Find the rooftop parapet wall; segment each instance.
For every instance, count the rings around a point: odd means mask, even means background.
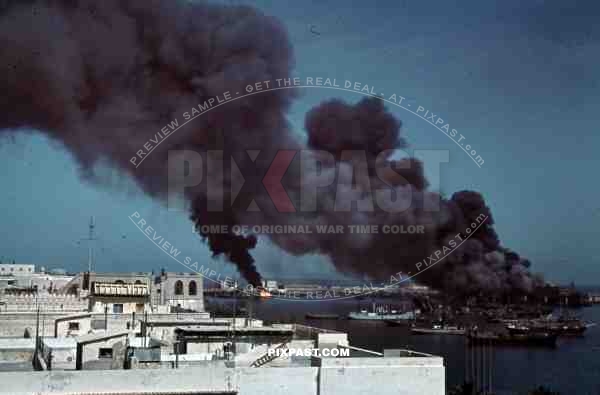
[[[156,393],[204,393],[215,392],[245,395],[268,395],[272,394],[301,395],[354,395],[370,393],[402,395],[445,395],[445,374],[443,364],[435,364],[431,366],[407,366],[393,358],[385,364],[385,358],[375,358],[381,361],[375,367],[367,363],[353,363],[349,366],[253,368],[227,368],[218,363],[210,363],[202,367],[187,367],[183,369],[152,369],[64,372],[20,372],[0,373],[0,381],[4,384],[0,389],[0,394],[20,395],[37,393],[50,394],[75,393],[79,394],[104,393],[137,394],[152,391]],[[361,362],[369,359],[360,357]]]
[[[0,301],[10,300],[12,299],[33,300],[37,299],[40,300],[50,300],[48,301],[64,299],[67,300],[71,300],[82,299],[78,296],[73,294],[63,293],[25,293],[23,294],[12,295],[6,294],[0,296]]]
[[[375,388],[376,393],[386,395],[413,395],[417,394],[438,395],[445,395],[445,370],[442,357],[407,357],[403,358],[321,358],[320,378],[320,395],[357,394],[372,393]]]
[[[88,301],[77,296],[69,294],[26,294],[22,295],[3,295],[0,298],[0,312],[35,312],[38,308],[43,311],[56,312],[76,312],[87,311],[88,307]]]

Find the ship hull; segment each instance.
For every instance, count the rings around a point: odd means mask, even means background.
[[[358,313],[352,312],[348,314],[348,319],[359,320],[390,321],[388,320],[395,321],[403,320],[405,321],[412,320],[416,317],[413,313],[395,314],[385,314],[363,313]]]

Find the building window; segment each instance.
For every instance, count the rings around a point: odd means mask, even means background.
[[[183,295],[183,285],[182,281],[178,280],[175,284],[174,291],[175,295]]]
[[[189,295],[197,295],[197,286],[196,282],[192,280],[189,284]]]
[[[107,358],[112,358],[113,354],[113,352],[112,348],[99,348],[98,358],[100,359]]]
[[[123,313],[123,304],[113,304],[113,313]]]
[[[80,328],[79,322],[69,322],[68,325],[68,330],[79,330]]]
[[[137,284],[141,285],[143,283],[139,280],[137,280],[136,279],[135,284]]]
[[[113,283],[117,284],[121,284],[120,285],[124,284],[124,281],[120,280],[117,280]]]

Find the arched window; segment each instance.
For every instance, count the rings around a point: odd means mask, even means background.
[[[192,280],[192,281],[189,282],[189,295],[197,295],[197,286],[196,282]]]
[[[113,283],[117,284],[121,284],[120,285],[124,284],[124,281],[122,280],[117,280]]]
[[[135,284],[137,284],[141,285],[142,283],[142,281],[138,280],[137,281],[136,279]]]
[[[174,291],[175,295],[183,295],[183,285],[182,281],[178,280],[175,284]]]

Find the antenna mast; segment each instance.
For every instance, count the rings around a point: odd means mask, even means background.
[[[89,232],[87,240],[89,244],[88,245],[88,272],[92,273],[91,272],[94,265],[94,251],[95,231],[95,217],[91,215],[89,225]]]

